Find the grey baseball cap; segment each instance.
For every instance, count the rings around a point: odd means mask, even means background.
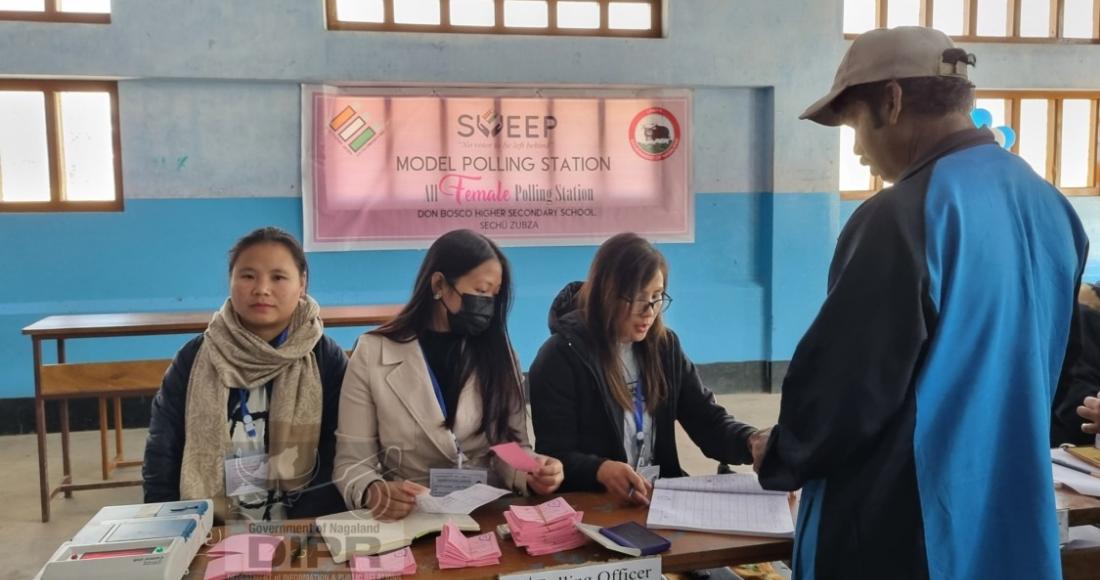
[[[924,27],[898,27],[891,29],[877,29],[864,33],[855,39],[838,68],[832,88],[829,93],[810,106],[799,118],[830,126],[842,124],[831,106],[832,102],[848,88],[857,85],[895,79],[944,76],[968,79],[968,65],[974,65],[974,56],[959,50],[947,35],[936,29]]]

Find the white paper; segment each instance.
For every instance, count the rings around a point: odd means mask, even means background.
[[[428,494],[423,494],[416,496],[417,507],[421,512],[429,513],[467,515],[479,507],[509,494],[509,491],[482,484],[476,484],[465,489],[459,490],[442,497],[434,497]]]
[[[733,473],[729,474],[722,474],[662,479],[655,486],[659,488],[682,491],[690,491],[722,493],[767,494],[787,496],[787,492],[781,491],[770,491],[762,488],[755,474],[748,474]]]
[[[268,474],[268,458],[266,454],[261,453],[249,455],[227,459],[224,464],[226,484],[226,497],[235,497],[248,494],[261,493],[266,493],[266,489]]]
[[[672,529],[780,537],[790,537],[795,532],[787,492],[772,492],[761,489],[754,475],[742,474],[722,475],[658,480],[650,505],[647,526],[658,529]]]
[[[1083,473],[1052,463],[1052,467],[1054,482],[1062,484],[1081,494],[1100,497],[1100,478]],[[1070,454],[1062,449],[1051,449],[1051,457],[1073,465],[1088,469],[1090,471],[1095,471],[1094,467]]]

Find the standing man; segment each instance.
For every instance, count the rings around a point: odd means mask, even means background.
[[[794,551],[795,578],[934,578],[938,579],[1061,578],[1052,476],[1048,447],[1052,401],[1075,329],[1076,292],[1089,244],[1076,214],[1060,192],[969,120],[974,96],[967,74],[975,59],[934,29],[910,27],[868,32],[856,39],[839,67],[832,90],[801,116],[827,126],[848,125],[856,131],[855,151],[877,176],[895,184],[863,203],[841,232],[829,274],[827,299],[796,350],[784,383],[779,421],[767,438],[759,437],[753,454],[765,488],[802,491]]]

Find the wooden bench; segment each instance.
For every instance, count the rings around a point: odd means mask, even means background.
[[[166,359],[92,363],[70,363],[66,361],[65,340],[75,339],[151,335],[194,334],[204,332],[213,312],[168,312],[49,316],[23,329],[23,334],[30,336],[32,341],[35,388],[35,417],[38,452],[42,522],[49,521],[50,502],[58,493],[71,498],[74,491],[141,485],[141,480],[108,481],[113,469],[141,465],[141,461],[125,459],[123,449],[121,399],[127,397],[155,395],[172,360]],[[76,398],[98,398],[102,472],[103,482],[91,484],[75,484],[72,479],[70,455],[69,400]],[[326,327],[376,326],[391,320],[401,309],[401,305],[322,307],[321,315]],[[50,490],[47,465],[45,405],[48,400],[58,402],[61,433],[63,479],[58,487]],[[42,343],[47,340],[55,340],[57,363],[43,364]],[[115,455],[111,458],[108,451],[109,403],[113,405],[113,418],[115,434]]]

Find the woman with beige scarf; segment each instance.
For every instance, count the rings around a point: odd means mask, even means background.
[[[216,520],[279,520],[288,517],[310,517],[341,511],[344,505],[331,480],[340,388],[347,362],[343,349],[324,334],[318,304],[307,295],[308,267],[302,247],[292,236],[275,227],[257,229],[240,240],[230,252],[230,297],[215,315],[205,333],[187,343],[177,354],[154,401],[143,467],[145,502],[214,498]]]

